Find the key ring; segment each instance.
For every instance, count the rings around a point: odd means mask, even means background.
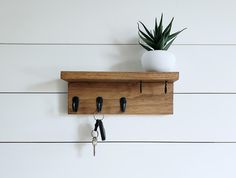
[[[95,136],[97,138],[99,136],[99,132],[94,130],[92,130],[91,135],[94,139]]]
[[[103,120],[104,118],[104,114],[100,114],[102,113],[100,112],[95,111],[93,114],[94,120]],[[99,115],[103,117],[99,118],[96,118],[98,117],[95,117]]]

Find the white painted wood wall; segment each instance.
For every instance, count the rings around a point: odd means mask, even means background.
[[[231,0],[137,0],[101,0],[97,1],[87,0],[0,0],[0,178],[76,178],[80,177],[89,178],[127,178],[131,177],[140,178],[207,178],[211,177],[218,178],[235,178],[236,150],[236,118],[235,114],[236,90],[236,20],[235,1]],[[178,60],[180,79],[175,86],[174,116],[106,116],[104,122],[107,134],[107,142],[98,144],[96,158],[92,157],[92,148],[90,142],[90,133],[94,123],[92,116],[68,116],[66,109],[67,84],[59,79],[61,70],[122,71],[140,71],[141,67],[139,59],[144,50],[137,44],[137,21],[142,20],[151,27],[155,18],[160,16],[162,11],[165,15],[164,19],[167,24],[173,15],[175,18],[174,31],[187,27],[188,29],[179,36],[171,50],[175,53]]]

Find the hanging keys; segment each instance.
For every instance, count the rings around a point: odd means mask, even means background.
[[[106,135],[104,126],[102,120],[104,119],[104,115],[95,111],[94,116],[93,114],[95,121],[96,119],[95,130],[99,127],[100,132],[102,141],[106,140]]]
[[[93,156],[95,156],[95,151],[97,143],[97,138],[99,134],[98,135],[98,131],[93,130],[91,133],[92,137],[92,141],[93,151]],[[96,125],[96,124],[95,123],[95,125]]]
[[[98,142],[98,138],[99,134],[97,128],[98,130],[98,126],[99,128],[102,140],[104,141],[106,138],[105,130],[102,120],[104,119],[104,115],[102,115],[101,116],[98,112],[95,112],[94,114],[94,118],[96,121],[95,125],[94,130],[92,130],[91,134],[92,138],[93,154],[94,157],[96,154],[96,146]],[[96,114],[98,116],[100,115],[100,118],[101,119],[96,118]]]

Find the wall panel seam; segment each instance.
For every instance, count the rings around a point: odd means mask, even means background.
[[[99,144],[236,144],[236,141],[98,141]],[[2,141],[0,144],[91,144],[91,141]]]
[[[1,43],[0,41],[0,45],[3,46],[108,46],[125,45],[130,45],[139,46],[139,44],[137,43],[22,43],[18,42],[14,43],[15,42],[8,43],[3,42]],[[181,44],[173,44],[173,46],[236,46],[236,44],[232,43],[197,43],[183,43]]]

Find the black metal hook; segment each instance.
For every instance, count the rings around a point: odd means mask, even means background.
[[[167,94],[167,81],[165,81],[164,86],[164,93]]]
[[[79,97],[75,96],[72,98],[72,110],[73,112],[77,112],[79,107]]]
[[[102,111],[103,99],[103,98],[99,96],[99,97],[96,98],[96,104],[97,112],[101,112]]]
[[[127,102],[125,97],[121,97],[120,100],[120,108],[122,112],[125,112],[126,108]]]

